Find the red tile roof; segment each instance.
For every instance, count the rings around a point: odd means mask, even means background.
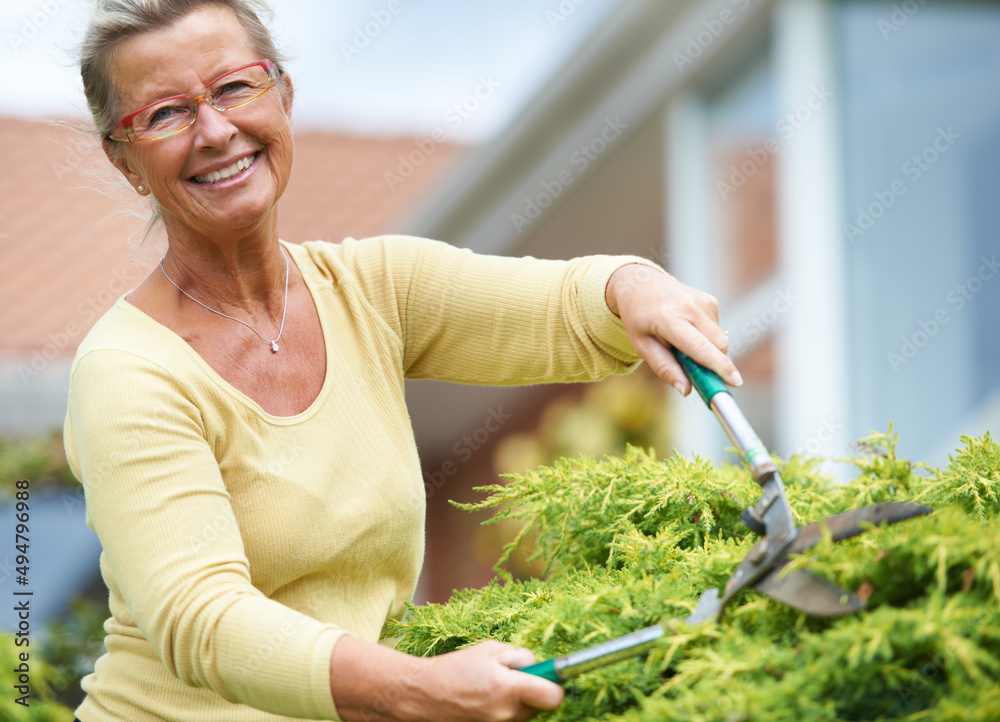
[[[99,148],[86,148],[79,133],[42,123],[0,117],[0,251],[0,354],[41,352],[70,357],[89,328],[104,310],[147,273],[138,263],[150,267],[158,255],[153,249],[131,262],[128,237],[143,225],[138,220],[119,217],[122,210],[143,211],[133,192],[111,192],[110,196],[94,189],[102,185],[97,176],[115,177]],[[281,237],[296,242],[319,239],[337,241],[347,236],[361,237],[396,230],[394,223],[414,208],[461,154],[461,148],[446,144],[435,145],[423,156],[413,138],[382,139],[309,132],[296,135],[294,172],[279,207]],[[411,154],[419,163],[410,175],[404,159]]]

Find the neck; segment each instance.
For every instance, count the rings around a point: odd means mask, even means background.
[[[277,240],[276,224],[267,222],[265,227],[226,233],[214,233],[210,236],[195,233],[188,229],[181,233],[174,233],[167,222],[168,250],[163,259],[164,270],[180,288],[211,307],[227,313],[235,311],[258,318],[265,316],[275,320],[281,317],[285,302],[286,257]]]

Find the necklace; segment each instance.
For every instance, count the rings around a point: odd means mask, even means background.
[[[287,309],[287,298],[289,271],[289,266],[287,257],[283,251],[282,256],[285,262],[285,282],[282,317],[277,337],[273,340],[269,340],[260,333],[252,326],[244,321],[238,319],[216,310],[208,306],[192,296],[175,283],[166,272],[163,266],[163,258],[160,259],[159,266],[161,271],[167,280],[179,290],[183,294],[204,308],[216,314],[237,322],[247,327],[263,340],[270,345],[272,352],[277,353],[279,349],[278,342],[282,334],[285,320],[285,313]]]

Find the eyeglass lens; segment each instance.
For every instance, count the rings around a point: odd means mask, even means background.
[[[174,133],[193,123],[197,113],[197,100],[203,96],[200,92],[192,95],[169,99],[154,104],[142,110],[133,120],[132,126],[135,134],[139,139],[153,139]],[[222,76],[205,91],[204,98],[218,110],[223,111],[243,105],[259,97],[271,87],[271,78],[265,69],[258,64],[250,67],[237,70]]]

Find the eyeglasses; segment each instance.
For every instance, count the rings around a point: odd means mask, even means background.
[[[221,113],[247,104],[260,97],[277,84],[278,70],[272,61],[265,59],[230,71],[216,79],[201,91],[162,99],[122,118],[109,135],[109,139],[121,142],[136,142],[163,139],[184,130],[196,121],[199,102],[204,100]]]

